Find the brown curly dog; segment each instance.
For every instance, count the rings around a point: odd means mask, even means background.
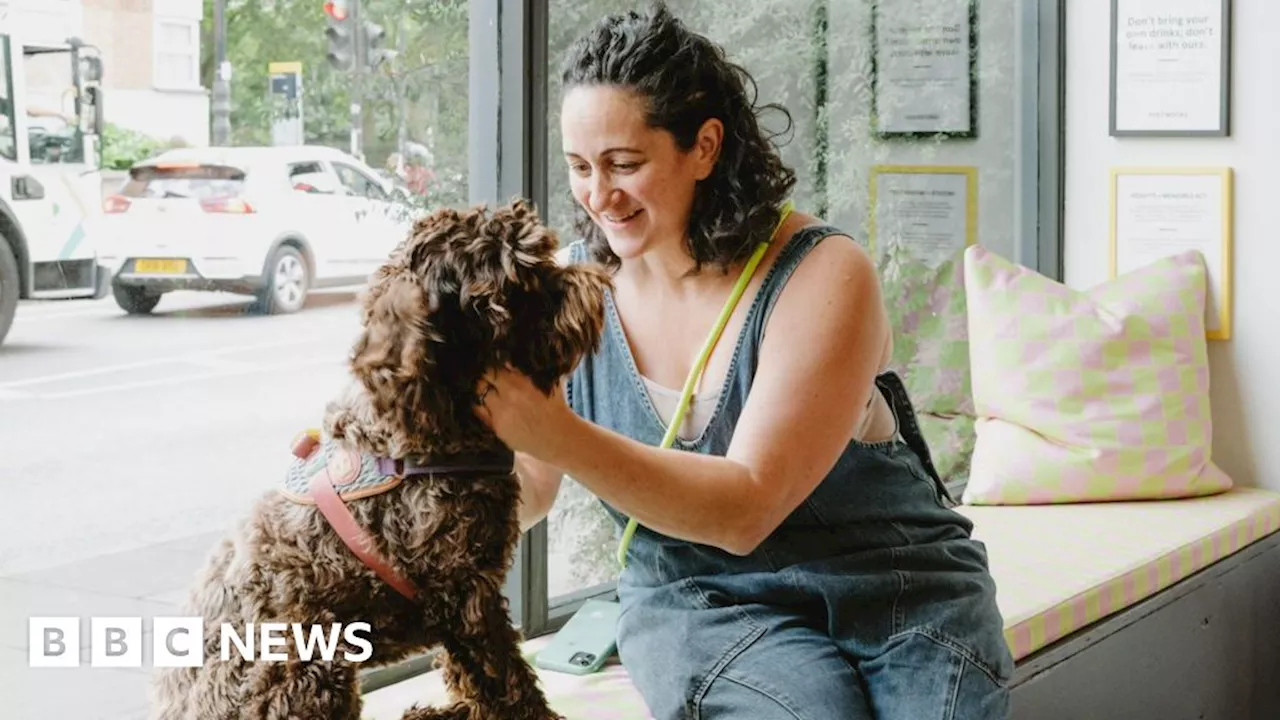
[[[362,306],[363,328],[349,360],[354,382],[328,406],[318,436],[304,437],[295,448],[296,460],[282,488],[266,495],[218,546],[197,578],[181,614],[204,618],[204,666],[157,670],[153,705],[160,720],[360,720],[359,670],[440,648],[444,677],[454,703],[446,708],[413,707],[403,719],[540,720],[555,718],[531,668],[521,656],[502,590],[518,538],[519,483],[512,469],[512,454],[474,414],[477,384],[486,370],[508,364],[524,372],[547,393],[600,341],[607,275],[589,266],[560,267],[555,260],[556,237],[521,200],[491,212],[441,210],[421,220],[372,279]],[[301,657],[290,630],[278,635],[272,651],[288,656],[280,662],[244,659],[235,644],[224,661],[223,623],[261,642],[260,625],[273,622],[330,628],[367,621],[372,655],[362,662],[343,655],[367,650],[339,632],[333,660]],[[371,548],[347,543],[321,502],[328,487]],[[357,548],[373,557],[372,565],[357,556]]]

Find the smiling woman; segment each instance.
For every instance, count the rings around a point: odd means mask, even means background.
[[[1051,84],[1042,86],[1043,107],[1036,104],[1036,67],[1053,76],[1056,58],[1038,57],[1023,24],[1038,10],[1015,2],[972,3],[967,0],[765,0],[748,6],[713,0],[674,0],[668,4],[685,24],[713,41],[750,76],[738,75],[753,112],[706,129],[734,159],[724,139],[735,137],[734,124],[757,127],[762,141],[774,146],[781,165],[725,173],[738,187],[717,207],[772,214],[788,196],[800,212],[823,217],[865,247],[876,266],[893,332],[890,366],[900,373],[920,411],[919,420],[940,474],[954,492],[964,482],[975,437],[964,325],[964,295],[957,276],[961,251],[980,237],[985,246],[1056,276],[1055,171],[1036,158],[1037,138],[1057,137]],[[673,184],[696,178],[703,107],[725,95],[683,103],[697,66],[661,63],[650,86],[642,76],[629,92],[600,83],[566,84],[562,69],[586,78],[616,70],[644,75],[638,65],[614,69],[598,63],[565,68],[572,42],[589,26],[606,15],[638,8],[629,0],[552,1],[548,17],[548,217],[567,243],[583,238],[591,259],[612,264],[618,251],[633,254],[664,221],[653,213],[668,212]],[[617,576],[615,528],[595,498],[569,478],[550,513],[548,581],[552,608],[612,584]],[[769,225],[766,214],[743,233],[735,212],[717,215],[691,208],[688,253],[715,268],[712,246],[741,259]],[[721,401],[716,383],[702,384],[692,406],[695,422],[681,433],[691,439]],[[913,52],[936,40],[961,49],[941,63],[899,63],[895,49]],[[682,317],[682,323],[659,329],[669,342],[699,342],[713,318]],[[642,377],[655,412],[672,403],[665,394],[684,380],[677,370],[657,384],[647,371]],[[943,126],[964,121],[973,132],[959,141]],[[629,335],[639,332],[619,302],[619,318]],[[913,203],[923,189],[950,200]],[[893,136],[911,110],[913,132]],[[677,57],[679,44],[656,47],[662,57]],[[927,33],[941,26],[959,37],[934,38]],[[707,234],[721,238],[719,244],[691,242]],[[633,127],[619,124],[626,115],[644,118]],[[660,144],[658,127],[670,127],[665,148]],[[1015,178],[1038,176],[1041,183],[1018,183]],[[974,41],[965,54],[965,32]],[[679,338],[686,328],[697,340]]]
[[[843,717],[891,720],[930,716],[929,708],[952,708],[946,717],[1005,717],[1012,666],[983,546],[971,538],[972,524],[954,510],[921,432],[910,395],[892,371],[892,330],[872,255],[848,234],[804,208],[788,211],[796,179],[758,119],[763,112],[750,75],[709,39],[692,31],[661,3],[648,9],[606,15],[572,43],[562,64],[561,136],[571,195],[580,211],[568,262],[600,261],[611,271],[601,346],[581,362],[562,393],[543,394],[518,372],[494,373],[483,414],[506,444],[530,460],[520,474],[532,497],[547,498],[563,473],[597,497],[614,528],[626,528],[618,586],[618,653],[656,719]],[[670,427],[682,422],[659,412],[652,388],[695,390],[695,357],[705,361],[708,411],[675,442]]]

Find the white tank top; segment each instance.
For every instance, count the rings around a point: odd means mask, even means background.
[[[692,397],[684,421],[677,434],[680,439],[689,442],[695,440],[703,431],[711,419],[720,397],[720,389],[697,394]],[[669,425],[673,417],[680,399],[681,391],[664,387],[641,375],[652,404],[657,411],[663,423]]]

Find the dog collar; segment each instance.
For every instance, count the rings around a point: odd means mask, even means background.
[[[510,474],[514,468],[514,453],[508,450],[483,453],[434,456],[414,456],[398,459],[383,457],[377,458],[378,471],[384,474],[405,477],[420,475],[441,474]]]
[[[431,456],[411,456],[403,458],[378,457],[375,462],[378,472],[386,476],[404,477],[435,474],[508,474],[514,471],[514,454],[509,448],[482,453]],[[320,446],[320,433],[316,430],[308,430],[298,436],[294,442],[293,454],[300,458],[307,458]]]

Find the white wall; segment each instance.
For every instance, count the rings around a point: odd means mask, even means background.
[[[1110,168],[1123,165],[1231,166],[1235,173],[1233,339],[1209,342],[1214,423],[1214,460],[1240,484],[1280,489],[1280,318],[1280,196],[1280,90],[1280,45],[1273,30],[1280,25],[1280,3],[1275,0],[1235,0],[1233,26],[1231,136],[1227,138],[1113,138],[1109,136],[1109,49],[1110,3],[1106,0],[1075,0],[1067,3],[1065,263],[1066,283],[1080,289],[1105,281],[1108,274]]]
[[[147,49],[142,63],[113,64],[112,58],[123,61],[122,55],[103,51],[106,64],[105,120],[165,141],[178,137],[192,145],[208,145],[210,94],[203,89],[179,90],[156,89],[153,85],[155,54],[153,49]],[[117,41],[120,32],[139,30],[136,26],[127,22],[119,26],[85,23],[84,0],[0,0],[0,30],[18,33],[23,42],[61,45],[68,37],[79,36],[91,43],[106,46]],[[65,93],[70,81],[70,69],[64,56],[48,56],[27,60],[27,97],[30,104],[71,114],[74,107],[72,96]],[[202,13],[201,0],[155,0],[152,13],[142,18],[149,26],[158,17],[200,20]],[[152,35],[148,33],[143,41],[151,48]],[[129,13],[114,11],[117,18]]]

